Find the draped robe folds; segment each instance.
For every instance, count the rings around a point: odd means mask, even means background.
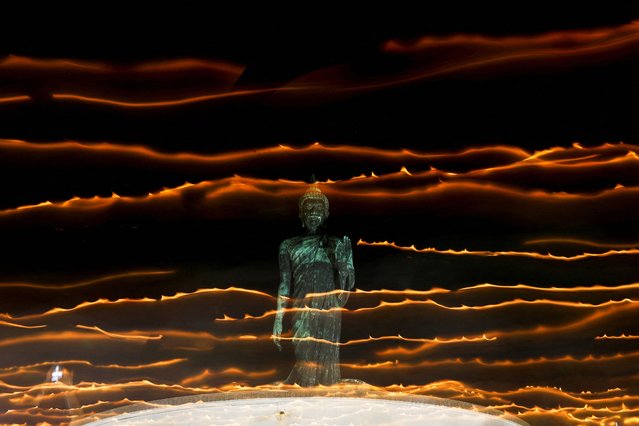
[[[295,383],[301,386],[330,385],[337,383],[341,380],[339,361],[339,346],[341,327],[341,309],[347,301],[348,293],[308,297],[308,294],[329,292],[338,289],[350,291],[354,286],[354,271],[352,255],[342,259],[335,249],[341,242],[338,238],[321,235],[309,235],[285,240],[280,246],[279,258],[281,278],[290,277],[289,292],[291,299],[293,309],[292,326],[293,341],[296,363],[285,382],[291,384]]]

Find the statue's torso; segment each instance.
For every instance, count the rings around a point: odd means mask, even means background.
[[[335,268],[332,261],[329,257],[334,249],[336,238],[317,235],[295,237],[286,240],[292,275],[291,296],[295,299],[300,300],[305,298],[307,293],[318,293],[329,292],[336,289],[335,282]]]

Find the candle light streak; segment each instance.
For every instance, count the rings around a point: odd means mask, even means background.
[[[395,249],[420,253],[431,253],[451,255],[478,256],[485,256],[492,257],[496,256],[525,257],[546,260],[567,261],[567,262],[599,257],[607,257],[621,255],[634,255],[639,254],[639,249],[629,249],[611,250],[601,253],[591,253],[587,252],[572,256],[555,255],[550,253],[545,254],[533,252],[503,251],[469,250],[440,249],[429,247],[418,249],[414,245],[408,246],[399,245],[394,242],[383,241],[381,242],[367,242],[361,239],[356,244],[363,246],[381,246],[390,247]]]
[[[543,244],[566,244],[581,245],[604,248],[623,249],[634,249],[639,247],[639,242],[633,243],[603,243],[592,241],[585,240],[581,239],[561,238],[545,238],[543,239],[538,239],[525,241],[524,244],[528,245]]]
[[[616,336],[609,336],[605,334],[602,336],[598,336],[594,338],[597,340],[610,340],[631,339],[639,339],[639,336],[635,335],[629,335],[623,334]]]
[[[637,51],[639,42],[639,20],[627,24],[606,28],[596,29],[555,31],[537,35],[493,37],[467,34],[456,34],[449,36],[426,36],[415,42],[388,41],[383,47],[385,51],[412,56],[418,58],[422,55],[432,55],[438,51],[460,50],[466,53],[454,59],[448,57],[446,65],[425,67],[421,70],[413,70],[391,81],[384,81],[368,86],[359,86],[358,90],[377,88],[412,82],[467,71],[479,72],[484,68],[493,70],[497,67],[516,66],[526,66],[526,69],[544,67],[550,64],[556,69],[559,64],[574,66],[582,61],[588,61],[596,57],[600,59],[607,55],[620,54]],[[468,55],[469,49],[474,54]]]
[[[260,93],[291,92],[306,95],[324,94],[332,92],[358,92],[402,85],[426,79],[439,78],[464,72],[490,70],[493,76],[497,70],[513,67],[524,69],[544,68],[552,64],[555,70],[559,64],[568,67],[604,60],[609,57],[626,55],[639,49],[639,24],[635,22],[605,29],[585,30],[567,30],[532,36],[492,38],[478,35],[427,36],[414,43],[403,43],[393,39],[385,43],[379,54],[392,58],[390,54],[416,57],[412,66],[396,74],[380,74],[354,82],[335,73],[327,79],[325,70],[316,71],[286,84],[250,90]],[[217,96],[231,97],[247,95],[248,90],[233,90],[225,87],[237,79],[244,67],[225,63],[188,59],[169,61],[116,70],[102,64],[64,60],[50,60],[10,57],[1,63],[0,71],[6,74],[28,68],[43,73],[57,71],[59,75],[51,95],[55,99],[132,108],[168,107],[213,99]],[[84,75],[92,76],[117,72],[121,78],[134,77],[143,81],[145,73],[162,73],[167,74],[178,71],[192,71],[198,67],[216,71],[224,82],[225,92],[213,94],[197,94],[181,98],[132,101],[117,100],[106,96],[87,96],[86,94],[54,91],[59,86],[64,87],[64,71],[75,75],[76,80]],[[464,54],[458,57],[447,57],[439,63],[433,53],[448,49],[468,51],[473,51],[473,55]],[[4,97],[4,102],[20,102],[26,99],[14,97]],[[431,62],[420,64],[419,59],[427,53]],[[318,79],[315,74],[324,76]]]
[[[176,270],[163,270],[159,271],[136,271],[124,273],[108,275],[88,280],[86,280],[70,284],[45,284],[23,283],[18,282],[14,283],[10,282],[0,283],[0,288],[9,288],[13,287],[37,289],[42,290],[65,290],[78,288],[100,283],[126,278],[154,276],[159,276],[175,274]]]
[[[44,328],[47,326],[45,325],[34,325],[30,326],[26,325],[18,324],[2,320],[0,320],[0,325],[19,328],[27,329]]]

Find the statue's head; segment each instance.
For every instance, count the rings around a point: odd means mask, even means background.
[[[319,227],[323,224],[329,214],[329,202],[327,198],[316,184],[312,184],[300,198],[298,203],[299,209],[299,216],[302,221],[303,225],[307,228],[310,233],[315,233]]]

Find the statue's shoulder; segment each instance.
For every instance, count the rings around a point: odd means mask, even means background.
[[[286,250],[290,249],[288,248],[290,247],[302,237],[293,237],[286,239],[281,242],[279,247],[280,251]]]

